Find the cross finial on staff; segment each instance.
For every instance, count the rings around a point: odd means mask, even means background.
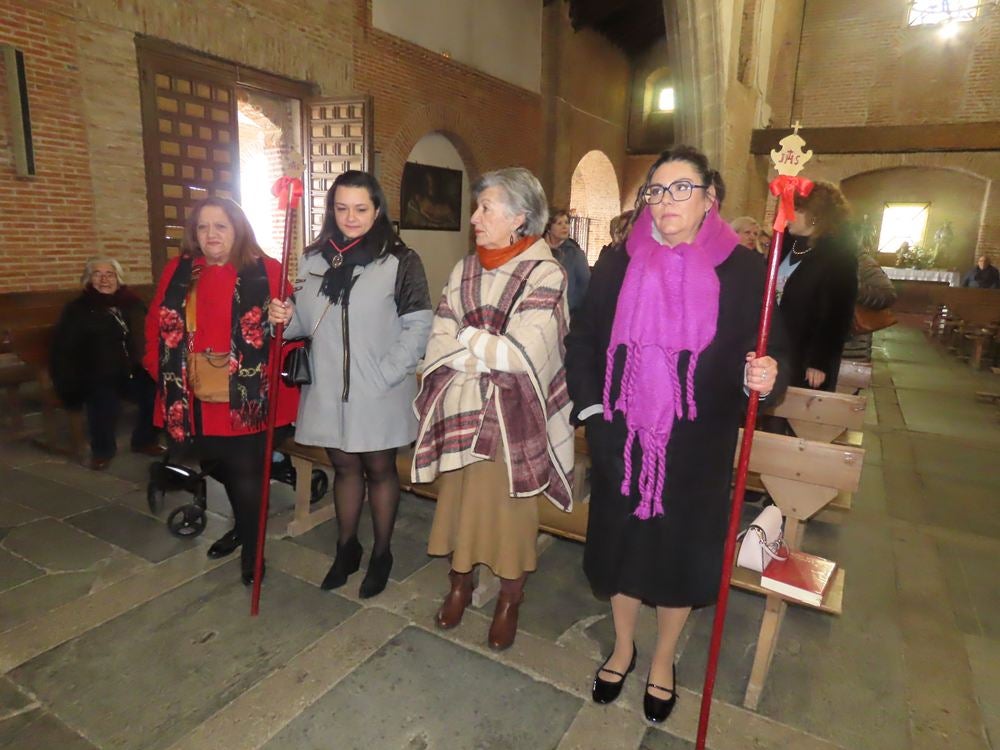
[[[801,128],[801,124],[799,120],[795,120],[797,121],[793,124],[793,134],[797,134],[800,128]]]

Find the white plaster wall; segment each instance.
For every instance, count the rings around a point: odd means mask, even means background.
[[[432,305],[436,307],[449,274],[456,263],[471,250],[470,229],[470,189],[467,171],[458,152],[447,138],[439,133],[431,133],[420,139],[411,151],[407,161],[453,169],[462,170],[462,219],[461,230],[456,232],[419,230],[401,230],[400,235],[403,241],[420,255],[427,274]]]
[[[513,84],[540,93],[541,80],[542,3],[537,0],[396,0],[372,0],[372,26],[437,53],[446,53],[453,59]]]

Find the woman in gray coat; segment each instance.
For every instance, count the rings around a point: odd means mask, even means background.
[[[295,437],[299,443],[326,448],[335,472],[333,489],[339,533],[335,560],[321,586],[326,590],[339,588],[359,569],[363,551],[356,534],[367,490],[374,530],[374,547],[359,594],[364,599],[384,590],[393,563],[390,545],[400,493],[396,464],[396,449],[415,440],[418,425],[410,407],[417,391],[414,368],[425,351],[433,316],[425,273],[418,254],[401,243],[392,228],[383,192],[375,178],[365,172],[349,171],[339,176],[327,194],[325,220],[319,238],[308,247],[300,264],[295,304],[271,301],[271,319],[287,321],[287,338],[311,336],[312,385],[302,387]]]

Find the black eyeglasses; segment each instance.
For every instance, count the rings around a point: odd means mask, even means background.
[[[710,186],[693,183],[689,180],[677,180],[666,186],[658,184],[649,184],[642,195],[644,202],[649,205],[653,205],[661,203],[665,194],[669,193],[672,199],[676,202],[683,202],[689,200],[696,188],[706,189]]]

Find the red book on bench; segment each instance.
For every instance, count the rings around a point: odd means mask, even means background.
[[[762,587],[810,605],[820,606],[824,595],[832,579],[837,564],[827,559],[799,551],[790,551],[786,560],[772,560],[761,576]]]

